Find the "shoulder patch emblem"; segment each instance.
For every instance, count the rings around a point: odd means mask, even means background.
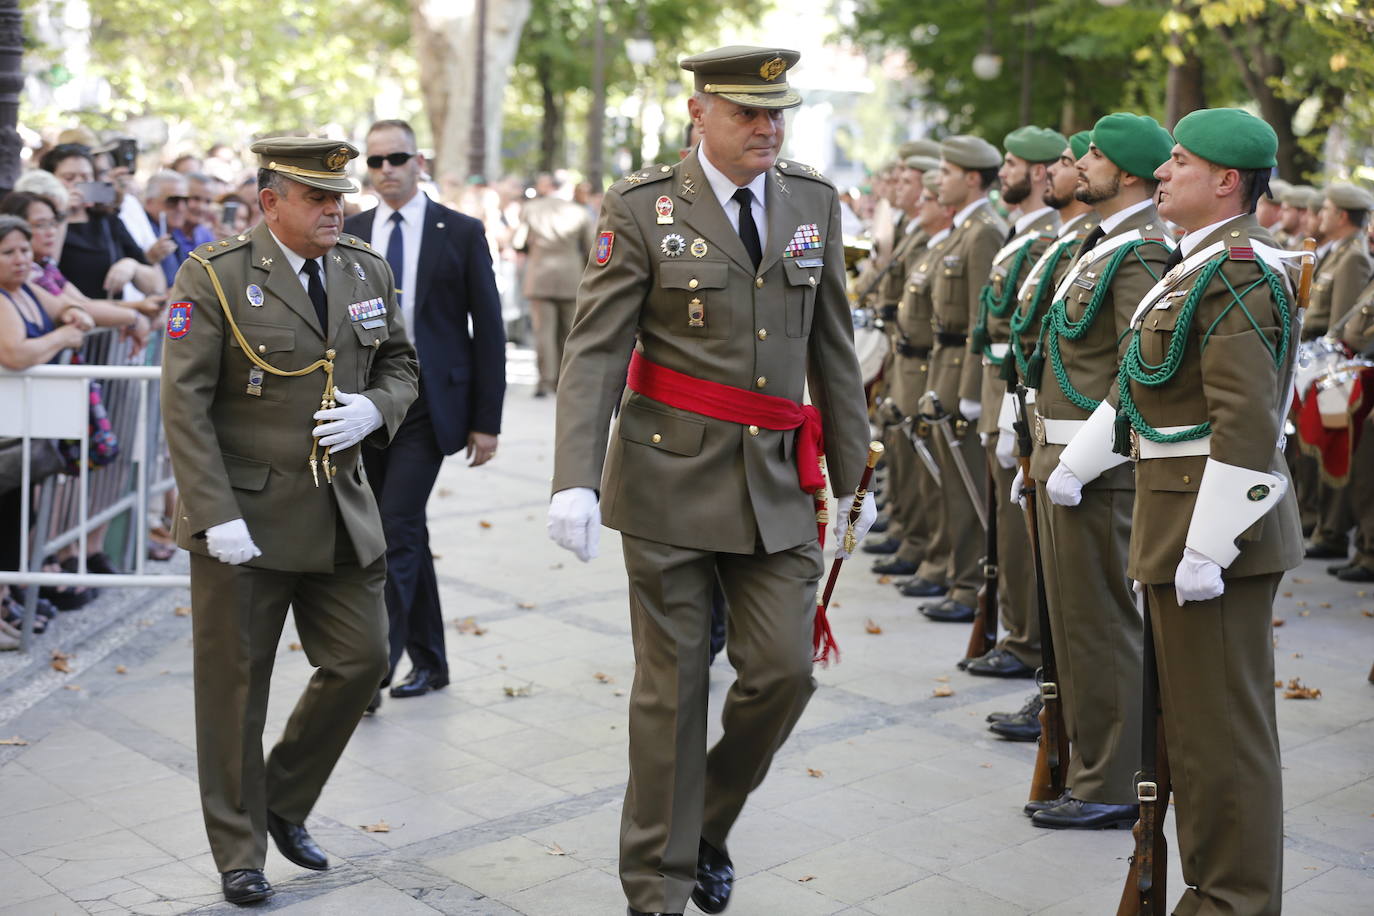
[[[171,339],[179,339],[185,337],[189,332],[193,308],[193,303],[189,301],[180,301],[170,304],[168,309],[167,328],[167,337]]]
[[[1260,484],[1254,486],[1248,490],[1247,497],[1250,501],[1257,502],[1264,500],[1269,495],[1270,489],[1267,485]]]
[[[598,234],[594,253],[595,261],[598,266],[605,266],[611,258],[615,236],[614,231],[604,231]]]

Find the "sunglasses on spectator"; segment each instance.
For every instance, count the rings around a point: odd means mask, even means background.
[[[174,207],[189,203],[190,198],[186,196],[168,196],[164,199],[168,206]]]
[[[380,155],[367,156],[366,160],[367,166],[371,169],[377,169],[381,168],[384,162],[396,167],[404,166],[408,161],[416,156],[416,153],[404,152],[395,152],[384,156]]]

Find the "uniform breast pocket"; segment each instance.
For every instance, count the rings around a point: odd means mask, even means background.
[[[280,355],[295,350],[295,332],[292,327],[240,321],[238,327],[249,349],[266,363],[281,368],[294,368]],[[282,401],[286,395],[284,379],[277,379],[259,368],[245,355],[243,386],[239,391],[247,396],[255,396],[267,401]],[[230,348],[241,350],[237,337],[229,335]]]
[[[957,256],[947,256],[940,261],[937,270],[933,290],[934,299],[940,303],[960,301],[965,295],[966,268],[962,258]]]
[[[389,340],[389,329],[384,316],[372,319],[350,322],[362,350],[358,360],[359,373],[356,391],[361,391],[368,387],[370,382],[370,368],[380,347]]]
[[[671,332],[680,336],[714,339],[725,339],[730,336],[731,322],[731,309],[725,290],[728,280],[729,265],[723,261],[697,261],[693,262],[664,262],[659,265],[660,304],[663,310],[662,319]]]
[[[1148,368],[1162,365],[1172,340],[1178,318],[1178,311],[1172,308],[1167,309],[1152,309],[1142,318],[1140,351],[1142,360]]]
[[[784,263],[787,285],[785,293],[786,319],[786,332],[789,337],[802,337],[808,334],[812,321],[816,291],[819,281],[820,268],[804,268],[788,258]]]

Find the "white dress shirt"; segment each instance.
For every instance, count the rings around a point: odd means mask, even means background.
[[[403,248],[403,265],[402,276],[396,277],[403,320],[407,329],[414,328],[415,291],[418,273],[418,261],[424,226],[424,217],[428,199],[424,193],[417,190],[410,200],[400,207]],[[381,199],[375,211],[371,244],[374,251],[385,258],[394,224],[390,221],[392,213],[397,211]]]
[[[1110,235],[1116,227],[1126,220],[1129,216],[1140,211],[1153,204],[1153,198],[1147,198],[1102,219],[1099,225],[1104,235]]]
[[[959,228],[979,207],[990,204],[988,199],[984,196],[968,204],[955,214],[952,220],[953,228]]]
[[[732,197],[739,187],[715,167],[708,159],[704,140],[698,147],[698,158],[709,186],[717,198],[731,225],[738,234],[740,205]],[[761,251],[768,251],[768,243],[765,198],[768,172],[762,172],[745,186],[753,193],[751,212],[759,235]]]
[[[303,268],[307,259],[286,246],[269,228],[269,233],[280,249],[295,273],[303,289],[308,293],[308,278],[303,272]],[[319,266],[320,280],[322,287],[327,290],[323,257],[314,259]]]

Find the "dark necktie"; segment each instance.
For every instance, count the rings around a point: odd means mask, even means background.
[[[1016,236],[1016,227],[1014,225],[1009,228],[1004,241],[1004,245],[1012,242]]]
[[[301,269],[307,276],[308,281],[307,292],[313,304],[322,332],[327,332],[327,303],[318,262],[313,259],[307,259]]]
[[[731,196],[740,205],[739,220],[739,234],[756,270],[759,266],[762,258],[761,243],[757,227],[752,214],[752,192],[747,188],[740,188]]]
[[[1106,235],[1102,228],[1099,226],[1092,230],[1086,238],[1080,251],[1080,255],[1088,252]]]
[[[1165,262],[1164,269],[1166,272],[1181,263],[1184,258],[1181,246],[1174,248]]]
[[[404,260],[404,242],[402,230],[403,217],[399,211],[394,211],[389,218],[392,225],[386,252],[386,259],[392,269],[396,286],[396,302],[399,307],[402,300]]]

